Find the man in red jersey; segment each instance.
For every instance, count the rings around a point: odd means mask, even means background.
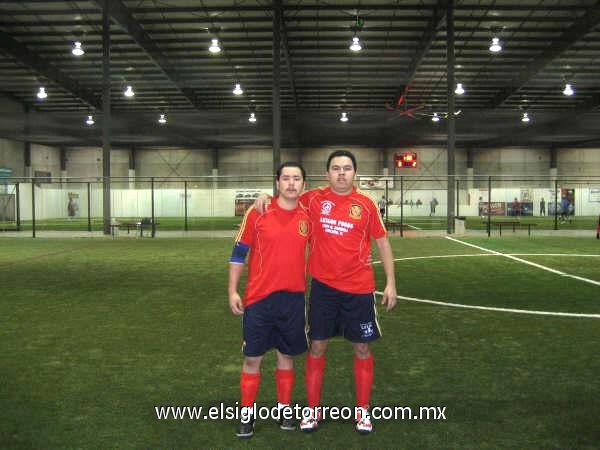
[[[276,174],[279,195],[274,198],[269,211],[261,215],[252,206],[247,212],[238,233],[230,261],[229,284],[228,288],[230,309],[236,315],[243,315],[244,358],[240,382],[242,414],[235,434],[242,439],[253,436],[255,418],[252,413],[260,382],[260,370],[263,357],[268,350],[275,348],[277,357],[276,379],[280,429],[288,431],[295,429],[290,406],[294,380],[293,356],[304,353],[307,348],[305,329],[305,300],[304,296],[306,281],[305,263],[306,247],[310,230],[310,221],[307,213],[298,201],[304,187],[305,171],[298,163],[288,162],[282,164]],[[242,273],[246,256],[250,249],[248,281],[243,301],[238,292],[239,279]]]
[[[306,380],[307,402],[313,413],[304,417],[300,424],[301,431],[313,431],[318,428],[320,416],[318,409],[325,366],[325,355],[330,338],[340,334],[352,343],[354,352],[354,370],[357,412],[355,428],[359,433],[368,433],[373,430],[368,411],[374,375],[373,357],[368,343],[381,337],[376,315],[374,294],[375,286],[370,254],[371,238],[376,242],[386,277],[386,282],[381,303],[390,311],[397,305],[393,256],[382,219],[373,200],[356,189],[353,184],[357,168],[355,156],[349,151],[335,151],[329,155],[326,167],[329,186],[308,191],[302,195],[300,201],[307,208],[311,221],[311,237],[308,269],[312,279],[308,318],[311,343],[306,363]]]

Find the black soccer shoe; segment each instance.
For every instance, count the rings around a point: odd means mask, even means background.
[[[294,431],[296,428],[296,424],[294,420],[292,419],[287,419],[282,417],[281,419],[277,420],[280,429],[284,431]]]
[[[254,428],[255,420],[253,416],[248,420],[240,419],[237,428],[236,432],[236,436],[243,439],[247,439],[252,437],[254,433]]]

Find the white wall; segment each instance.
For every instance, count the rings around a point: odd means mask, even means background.
[[[15,141],[0,138],[0,167],[12,169],[12,175],[16,177],[24,176],[24,153],[23,149],[24,147],[23,143]]]
[[[32,175],[34,175],[36,171],[41,171],[50,172],[52,177],[60,177],[61,173],[60,168],[60,151],[58,148],[46,146],[38,144],[31,144],[31,159]]]
[[[85,147],[83,148],[67,149],[66,154],[66,169],[68,177],[85,178],[95,178],[102,177],[103,172],[102,153],[102,149],[93,147]],[[111,150],[111,175],[117,177],[124,177],[128,176],[129,159],[129,154],[128,150],[116,149]]]
[[[309,175],[322,176],[325,171],[325,162],[330,152],[339,149],[346,149],[356,153],[359,175],[382,175],[385,164],[384,157],[387,153],[387,165],[390,169],[390,175],[394,174],[393,163],[394,153],[411,150],[418,154],[419,164],[416,169],[402,169],[394,171],[398,175],[415,176],[432,178],[445,176],[446,170],[446,150],[442,147],[391,148],[386,149],[348,146],[330,146],[299,149],[282,149],[281,161],[301,159]],[[162,149],[138,149],[135,153],[136,175],[146,177],[179,176],[183,177],[212,175],[214,149],[196,149],[166,148]],[[484,177],[488,175],[501,176],[516,176],[520,175],[548,177],[550,164],[550,150],[542,148],[501,148],[474,151],[474,175]],[[250,149],[218,149],[218,175],[244,176],[261,175],[269,176],[273,173],[271,148]],[[558,149],[558,176],[573,175],[600,175],[600,149],[565,149]],[[67,175],[74,177],[102,177],[102,152],[101,148],[67,148]],[[31,149],[32,170],[50,171],[54,177],[60,177],[60,152],[58,148],[32,144]],[[23,144],[0,138],[0,165],[12,168],[15,176],[23,176]],[[111,172],[113,176],[128,177],[129,159],[129,149],[113,149],[111,153]],[[466,174],[466,151],[458,147],[455,157],[457,175]],[[417,184],[414,188],[423,187]]]
[[[531,148],[526,150],[519,148],[502,148],[500,149],[479,150],[474,152],[474,173],[482,175],[512,175],[547,176],[550,165],[550,151],[546,149]]]
[[[35,187],[36,219],[67,218],[67,206],[70,193],[78,194],[78,209],[77,217],[87,217],[88,206],[87,197],[87,187],[81,186],[65,185],[64,189],[58,184],[52,189]],[[236,189],[189,189],[188,194],[188,217],[229,217],[234,216]],[[151,216],[151,189],[112,189],[111,194],[111,217],[121,217],[142,218]],[[184,189],[161,189],[154,192],[155,210],[155,217],[184,217]],[[20,183],[20,212],[22,220],[32,220],[31,183]],[[91,204],[90,213],[92,217],[101,217],[103,213],[102,202],[102,190],[100,184],[91,184],[90,197]]]
[[[590,176],[600,176],[600,149],[593,150],[581,149],[570,149],[567,148],[559,150],[557,157],[557,171],[559,176],[571,175]]]
[[[213,165],[213,151],[208,149],[200,150],[178,149],[139,149],[135,151],[135,164],[136,176],[151,177],[175,177],[206,176],[212,174]]]

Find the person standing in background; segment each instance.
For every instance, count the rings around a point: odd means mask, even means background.
[[[381,215],[381,217],[385,219],[386,215],[387,203],[385,196],[382,196],[381,200],[378,203],[379,210]]]

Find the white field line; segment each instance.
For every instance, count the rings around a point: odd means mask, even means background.
[[[398,295],[397,298],[403,300],[421,303],[425,303],[450,307],[454,307],[467,309],[486,310],[490,311],[512,313],[536,315],[568,317],[589,318],[600,319],[600,314],[590,314],[576,313],[556,312],[529,310],[514,309],[506,308],[490,307],[475,305],[469,305],[438,301],[402,296]],[[383,295],[381,291],[374,292],[379,295]]]
[[[593,257],[600,258],[600,254],[574,254],[552,253],[547,254],[543,253],[522,253],[504,254],[500,255],[493,253],[475,253],[473,254],[462,254],[440,255],[434,255],[414,257],[395,258],[394,261],[418,260],[421,259],[436,259],[445,258],[466,257],[489,256],[502,256],[506,255],[515,256],[549,256],[572,257]],[[381,261],[378,260],[373,262],[372,264],[381,264]]]
[[[405,224],[406,226],[416,230],[422,230],[422,229],[415,226],[409,224]]]
[[[600,287],[600,282],[598,281],[570,274],[545,266],[522,259],[512,255],[499,252],[479,246],[461,241],[452,237],[446,236],[446,239],[471,247],[497,255],[501,256],[550,272],[558,275],[575,279],[589,283]]]
[[[506,255],[519,256],[549,256],[572,257],[600,257],[600,255],[594,254],[583,254],[561,253],[549,253],[545,254],[535,253],[512,253]]]

